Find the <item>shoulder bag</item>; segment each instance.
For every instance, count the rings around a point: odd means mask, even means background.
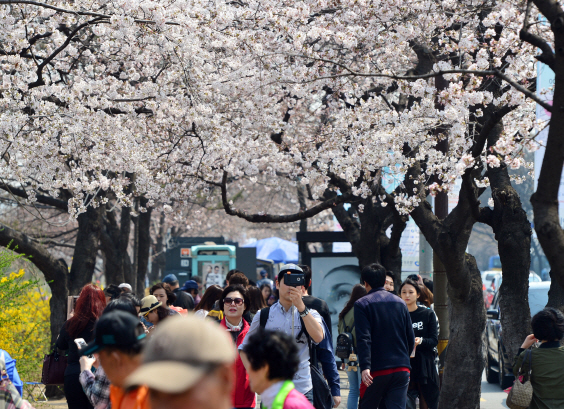
[[[53,353],[44,355],[41,383],[48,385],[60,385],[64,384],[64,376],[65,370],[67,366],[67,357],[58,353],[55,348],[55,350]]]
[[[531,404],[533,393],[533,388],[530,380],[532,369],[532,350],[528,349],[526,352],[517,377],[508,395],[506,402],[507,406],[511,409],[527,409]],[[523,367],[528,358],[529,359],[528,368],[529,369],[527,373],[523,373]],[[524,383],[519,379],[522,374]]]

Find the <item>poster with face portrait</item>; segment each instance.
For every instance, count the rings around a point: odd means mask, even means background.
[[[312,276],[312,295],[319,298],[323,299],[328,305],[331,316],[333,341],[333,345],[335,346],[338,333],[338,316],[349,300],[352,290],[355,285],[360,283],[360,269],[358,265],[358,259],[353,256],[347,256],[325,255],[318,257],[312,254],[311,262]]]
[[[218,285],[223,288],[223,286],[228,269],[228,261],[222,261],[218,262],[205,262],[201,263],[200,268],[199,274],[203,279],[204,286],[206,289],[213,285]]]

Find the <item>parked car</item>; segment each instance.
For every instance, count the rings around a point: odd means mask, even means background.
[[[502,273],[498,271],[496,272],[490,271],[482,274],[483,285],[484,289],[484,300],[486,309],[489,309],[492,304],[495,295],[499,289],[502,281]],[[529,283],[540,282],[544,281],[539,275],[532,271],[530,271],[529,276]],[[484,277],[487,281],[484,281]]]
[[[488,383],[499,383],[503,390],[511,386],[514,380],[512,369],[513,362],[508,356],[503,343],[503,332],[500,319],[499,292],[494,295],[492,306],[487,312],[486,335],[487,352],[486,375]],[[545,307],[548,301],[548,293],[550,286],[550,282],[539,282],[535,281],[529,283],[529,304],[531,316],[534,315]]]

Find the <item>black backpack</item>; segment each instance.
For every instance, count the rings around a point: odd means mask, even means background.
[[[340,333],[337,338],[336,343],[335,355],[342,360],[349,359],[350,355],[354,352],[354,341],[352,331],[354,328],[354,322],[352,328],[345,327],[345,332]]]
[[[313,386],[314,408],[317,409],[331,409],[333,406],[333,399],[331,394],[331,390],[326,380],[318,367],[316,350],[306,329],[302,318],[300,316],[301,326],[301,330],[296,337],[296,340],[300,338],[303,333],[305,333],[308,341],[310,356],[310,372]],[[267,307],[260,310],[260,327],[265,328],[269,315],[270,307]]]

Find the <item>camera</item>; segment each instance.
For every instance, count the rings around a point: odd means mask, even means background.
[[[295,287],[304,286],[305,284],[304,274],[302,273],[294,273],[286,272],[284,276],[284,283],[285,285]]]

